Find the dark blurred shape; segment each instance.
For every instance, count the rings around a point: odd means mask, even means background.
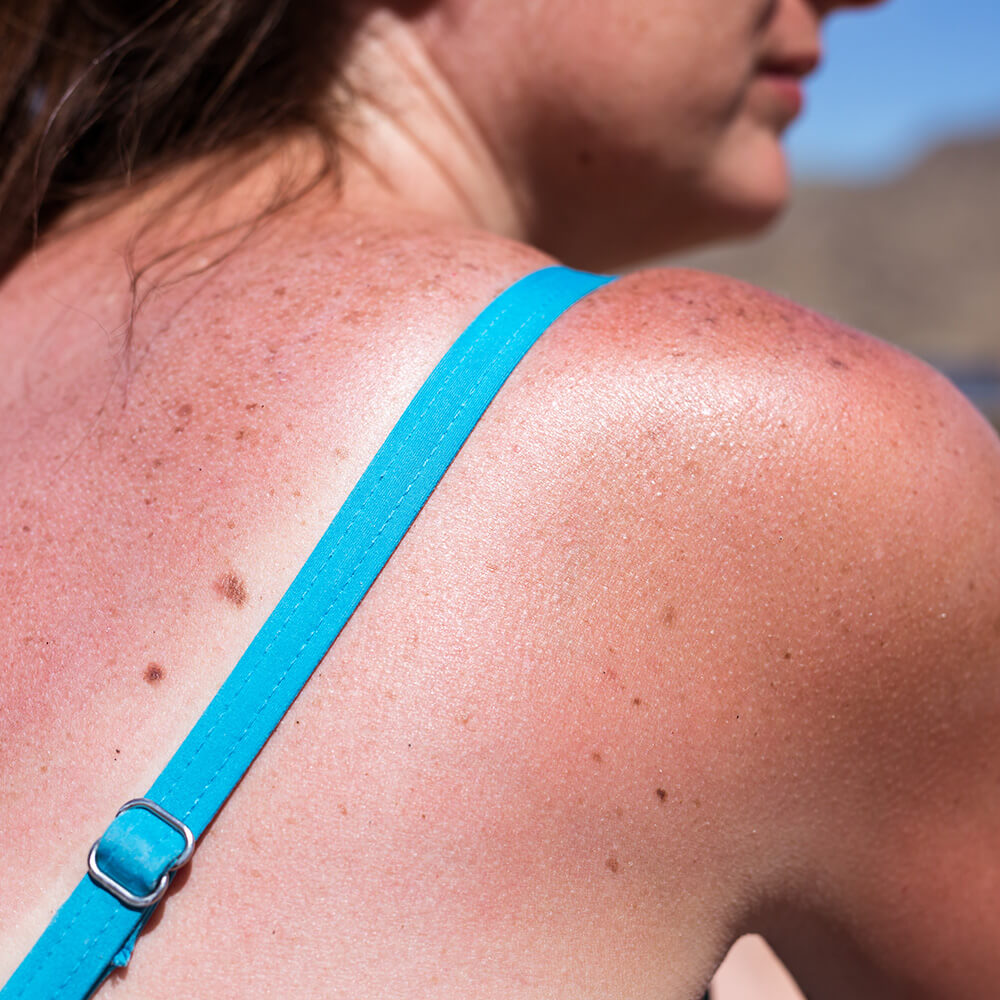
[[[902,175],[871,186],[802,185],[784,219],[767,236],[750,243],[725,246],[673,259],[669,263],[717,271],[753,282],[897,344],[925,358],[952,377],[1000,428],[1000,134],[964,140],[939,148]]]

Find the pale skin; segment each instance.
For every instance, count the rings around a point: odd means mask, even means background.
[[[747,286],[695,272],[647,269],[581,302],[543,337],[504,388],[353,619],[222,813],[122,975],[100,993],[126,997],[695,998],[741,933],[763,932],[813,1000],[993,998],[1000,964],[1000,442],[955,390],[927,367],[879,342]],[[268,614],[402,409],[455,336],[503,287],[554,258],[597,268],[760,224],[788,195],[780,138],[787,111],[762,66],[809,60],[820,16],[840,4],[730,2],[488,4],[440,0],[407,17],[377,10],[347,69],[362,96],[344,130],[344,186],[316,189],[205,275],[163,287],[145,303],[126,365],[114,332],[128,308],[123,249],[174,177],[85,225],[54,234],[0,286],[1,541],[0,824],[11,865],[0,885],[0,981],[4,981],[81,875],[86,849],[123,800],[144,792]],[[206,208],[173,221],[189,237],[244,217],[305,142],[280,151]],[[161,250],[172,234],[152,229],[137,254]]]

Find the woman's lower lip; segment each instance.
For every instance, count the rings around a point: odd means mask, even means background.
[[[775,100],[781,107],[782,111],[788,115],[790,119],[798,116],[804,105],[804,94],[801,79],[794,75],[786,73],[764,71],[760,77],[772,94]]]

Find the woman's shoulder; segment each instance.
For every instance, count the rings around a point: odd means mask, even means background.
[[[859,960],[900,975],[943,976],[948,961],[961,953],[970,990],[982,989],[987,971],[980,958],[999,929],[985,892],[962,882],[964,870],[1000,872],[1000,855],[987,845],[998,807],[995,744],[1000,735],[1000,439],[946,378],[905,352],[773,295],[725,278],[686,271],[651,270],[624,279],[597,295],[573,322],[586,332],[562,392],[578,407],[591,406],[601,430],[599,457],[576,482],[601,482],[616,498],[603,512],[611,548],[636,549],[627,560],[645,610],[670,604],[659,660],[650,659],[647,680],[675,693],[684,688],[688,738],[711,745],[719,799],[730,804],[725,827],[742,847],[767,845],[756,858],[755,877],[774,911],[789,906],[773,935],[791,955],[810,951],[805,933],[825,939],[832,964],[856,962],[835,942],[843,927],[874,950]],[[919,916],[938,905],[964,930],[933,944]],[[821,995],[832,970],[802,964],[796,971],[808,995]],[[944,903],[941,887],[959,882],[964,890]],[[681,728],[673,711],[662,724]]]
[[[536,525],[523,578],[544,580],[531,603],[544,610],[561,591],[560,620],[545,626],[578,650],[574,637],[588,636],[587,656],[608,683],[582,714],[595,730],[620,732],[616,795],[629,788],[632,814],[647,816],[662,859],[681,864],[670,836],[710,823],[719,877],[736,899],[735,872],[751,872],[753,906],[795,900],[789,909],[816,907],[831,942],[841,919],[868,942],[888,923],[911,930],[893,944],[897,972],[933,961],[916,914],[933,906],[941,879],[961,879],[962,853],[976,851],[978,870],[998,871],[999,857],[985,846],[997,807],[995,741],[1000,735],[1000,690],[996,668],[1000,630],[1000,439],[946,378],[906,352],[777,296],[721,276],[661,267],[625,276],[587,297],[562,317],[529,355],[498,412],[518,434],[500,454],[509,475],[532,488],[516,509]],[[950,943],[972,966],[997,930],[985,894],[969,891],[970,918],[955,912],[968,944]],[[925,880],[912,873],[932,869],[935,846],[952,859]],[[800,948],[793,918],[775,935]],[[842,893],[843,909],[832,915],[826,892]],[[816,972],[802,968],[803,983],[817,991]],[[591,694],[585,668],[575,678]]]

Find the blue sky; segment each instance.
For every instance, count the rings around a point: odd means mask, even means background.
[[[806,113],[789,134],[789,149],[794,170],[798,178],[823,177],[863,180],[885,175],[901,168],[928,147],[951,136],[1000,129],[1000,0],[892,0],[881,7],[832,15],[824,31],[826,62],[809,84]]]

